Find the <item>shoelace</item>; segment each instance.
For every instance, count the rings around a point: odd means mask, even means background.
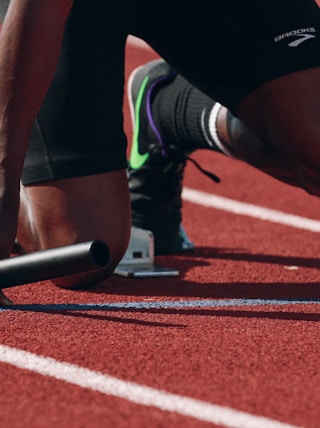
[[[149,151],[162,157],[170,158],[175,162],[182,162],[185,160],[187,160],[194,164],[197,169],[206,176],[216,183],[220,183],[221,179],[215,174],[205,169],[195,160],[187,154],[182,152],[175,147],[166,147],[165,149],[161,148],[159,151],[159,145],[153,145],[149,147]]]
[[[202,167],[199,163],[189,156],[185,156],[186,159],[194,164],[199,171],[211,179],[215,182],[218,183],[221,181],[219,177],[210,171],[207,170]]]

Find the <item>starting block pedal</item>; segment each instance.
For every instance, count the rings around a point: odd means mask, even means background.
[[[154,237],[151,231],[133,227],[131,229],[131,235],[127,251],[115,270],[115,274],[127,277],[150,277],[173,276],[179,276],[179,271],[175,269],[159,266],[154,263]]]

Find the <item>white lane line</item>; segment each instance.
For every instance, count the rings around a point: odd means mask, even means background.
[[[300,229],[302,229],[314,232],[320,232],[320,221],[307,218],[275,210],[262,207],[252,204],[238,201],[189,188],[184,188],[182,194],[183,200],[203,206],[217,209],[240,215],[252,217],[261,220],[268,221]]]
[[[174,412],[184,416],[188,416],[199,420],[219,425],[228,428],[297,428],[297,427],[269,419],[264,417],[256,416],[229,408],[216,405],[206,402],[170,393],[134,383],[125,381],[75,365],[64,362],[60,362],[52,358],[40,356],[26,351],[0,345],[0,361],[12,365],[21,369],[26,369],[45,376],[49,376],[78,386],[116,397],[125,399],[131,402],[142,405],[155,407],[163,411]]]
[[[299,299],[213,299],[190,300],[168,301],[147,301],[125,302],[103,303],[71,304],[37,304],[15,305],[0,308],[0,312],[17,311],[32,311],[36,312],[61,311],[98,311],[113,312],[131,310],[139,310],[168,309],[211,308],[231,308],[265,306],[283,306],[306,305],[320,305],[320,299]]]

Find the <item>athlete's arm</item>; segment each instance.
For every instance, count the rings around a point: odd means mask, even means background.
[[[0,181],[0,258],[7,257],[10,253],[16,233],[19,203],[19,189],[21,173],[27,145],[34,121],[52,79],[58,58],[66,20],[74,0],[11,0],[0,34]]]

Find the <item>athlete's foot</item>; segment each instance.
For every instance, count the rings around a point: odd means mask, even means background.
[[[158,89],[175,78],[176,74],[174,70],[162,60],[156,60],[134,71],[130,78],[128,86],[129,97],[134,133],[128,170],[128,174],[132,208],[132,222],[134,226],[152,231],[155,239],[155,254],[161,254],[192,250],[194,246],[185,233],[181,225],[181,214],[182,202],[181,195],[183,175],[186,161],[185,154],[175,146],[163,140],[157,129],[152,117],[151,104],[154,96]]]

